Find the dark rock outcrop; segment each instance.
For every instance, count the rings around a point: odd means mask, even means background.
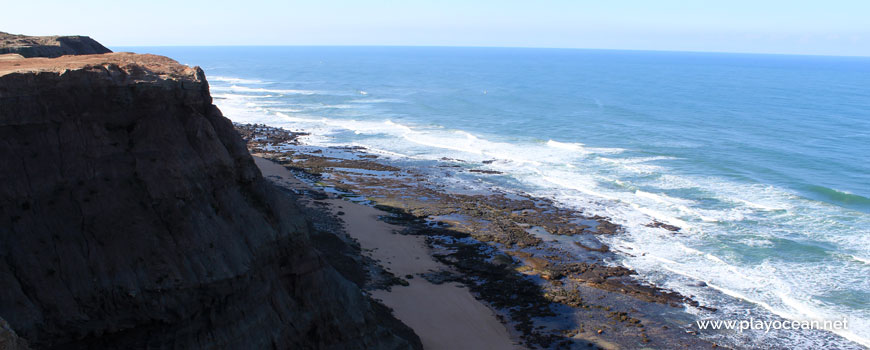
[[[0,350],[18,350],[29,349],[26,341],[17,336],[17,335],[4,319],[0,318]]]
[[[350,349],[375,348],[420,348],[420,340],[381,305],[371,301],[357,286],[339,275],[312,246],[308,237],[309,226],[293,200],[264,180],[232,125],[213,104],[203,72],[157,55],[115,54],[0,60],[0,225],[0,314],[17,334],[35,348],[319,348]]]
[[[78,55],[111,53],[112,51],[102,45],[98,42],[86,36],[32,36],[18,35],[0,32],[0,55],[5,54],[18,54],[24,57],[47,57],[51,58],[58,57],[65,55]]]

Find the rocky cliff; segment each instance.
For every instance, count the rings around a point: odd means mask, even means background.
[[[59,57],[65,55],[73,55],[96,54],[111,53],[112,51],[102,45],[98,42],[86,36],[32,36],[18,35],[0,32],[0,54],[18,54],[24,57]]]
[[[420,348],[416,335],[339,274],[311,247],[308,224],[291,197],[275,190],[261,175],[232,125],[212,103],[204,73],[157,55],[112,54],[0,60],[0,229],[0,317],[9,323],[2,334],[16,334],[35,348],[320,348],[351,349],[374,348]]]

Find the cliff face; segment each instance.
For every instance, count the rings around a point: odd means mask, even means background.
[[[19,338],[15,332],[10,328],[8,324],[4,319],[0,318],[0,350],[17,350],[28,349],[27,343],[23,339]]]
[[[419,348],[419,339],[379,305],[369,301],[357,286],[343,278],[310,246],[307,222],[291,199],[263,179],[238,134],[212,103],[203,72],[157,55],[112,54],[0,61],[0,230],[0,316],[33,347],[190,348]]]
[[[110,53],[113,52],[88,36],[32,36],[18,35],[0,32],[0,54],[18,54],[24,57],[59,57],[65,55],[73,55],[96,54]]]

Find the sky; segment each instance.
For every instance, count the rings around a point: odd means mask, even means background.
[[[253,0],[238,1],[214,0],[135,1],[121,0],[31,0],[6,2],[0,15],[0,31],[32,35],[77,34],[90,36],[108,47],[186,45],[380,45],[537,47],[730,52],[870,56],[870,0],[717,0],[678,1],[674,0],[537,0],[450,0],[360,1],[338,0],[303,1]]]

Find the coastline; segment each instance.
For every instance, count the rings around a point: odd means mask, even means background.
[[[5,136],[0,156],[9,166],[1,168],[0,245],[0,349],[183,348],[320,348],[363,349],[367,348],[422,349],[419,337],[411,330],[319,254],[311,222],[292,196],[286,196],[261,175],[241,138],[213,102],[203,71],[162,56],[125,53],[0,60],[0,131]]]
[[[207,62],[217,104],[236,122],[259,123],[312,133],[302,138],[303,151],[291,158],[297,168],[315,173],[327,167],[324,184],[349,188],[362,197],[378,195],[378,185],[399,193],[407,190],[377,180],[343,186],[363,172],[391,177],[395,169],[374,166],[369,169],[348,168],[327,158],[342,158],[352,151],[328,148],[358,148],[380,163],[415,172],[427,178],[433,191],[416,191],[423,197],[444,192],[479,194],[481,188],[503,189],[508,194],[525,194],[554,201],[557,206],[604,216],[625,229],[617,234],[597,236],[615,253],[609,264],[631,268],[642,281],[674,291],[720,309],[714,314],[700,313],[697,320],[762,318],[769,321],[849,317],[850,330],[791,332],[727,332],[725,344],[769,343],[794,348],[821,346],[848,349],[867,347],[867,309],[863,302],[867,287],[866,245],[868,216],[849,210],[849,206],[819,199],[786,177],[808,170],[786,155],[767,158],[743,157],[768,148],[763,141],[732,149],[717,133],[699,126],[722,121],[714,116],[697,120],[689,107],[670,104],[668,93],[650,91],[637,84],[618,85],[611,79],[601,79],[601,89],[586,86],[580,99],[564,99],[565,84],[511,84],[557,78],[559,74],[538,74],[465,60],[456,66],[454,60],[473,51],[443,52],[428,65],[413,59],[423,51],[396,49],[376,64],[360,66],[357,58],[372,53],[365,49],[345,48],[332,50],[307,49],[274,51],[218,50],[214,52],[249,56],[259,62],[253,66],[190,49],[171,50],[192,62]],[[733,108],[770,117],[789,110],[785,99],[773,104],[772,114],[756,102],[718,101],[700,93],[690,95],[705,108]],[[614,60],[594,65],[605,72],[651,78],[648,71],[634,69],[650,60],[648,55],[607,54]],[[577,69],[578,77],[564,83],[589,81],[597,70],[581,69],[591,54],[576,53],[577,61],[564,67]],[[559,63],[559,55],[542,55],[539,61],[525,57],[504,57],[506,63],[535,65]],[[413,203],[406,207],[423,218],[447,212],[446,219],[454,219],[447,208],[423,208]],[[680,135],[672,135],[669,127],[637,117],[648,115],[679,120]],[[480,83],[502,87],[498,94],[478,95],[467,87]],[[683,72],[662,87],[693,86],[692,75]],[[313,56],[336,63],[330,69],[312,70],[305,64]],[[778,178],[767,178],[763,170],[767,166],[791,168]],[[451,79],[417,80],[429,66],[439,67],[431,78],[450,75]],[[487,80],[459,74],[466,69],[492,73]],[[760,118],[744,122],[761,126],[777,125],[776,119]],[[686,57],[677,55],[655,65],[664,69]],[[734,134],[754,141],[752,129],[736,128]],[[649,98],[643,104],[631,105],[633,90]],[[719,70],[713,57],[699,61],[705,69]],[[577,236],[555,235],[573,250]],[[809,91],[800,87],[788,88],[797,100]],[[728,157],[729,167],[721,168],[716,154]],[[586,100],[613,93],[595,105]],[[391,66],[401,67],[402,74],[392,74]],[[820,152],[817,160],[836,159]],[[588,248],[599,249],[598,245],[579,241]],[[812,108],[820,112],[828,110],[823,104]],[[360,77],[351,73],[363,70],[370,73]],[[664,224],[681,228],[674,234]],[[752,74],[736,78],[751,82]],[[320,145],[325,159],[314,153]],[[838,181],[845,185],[852,182],[841,176]],[[799,69],[788,73],[799,77]]]
[[[20,77],[42,70],[41,79],[58,76],[77,85],[93,74],[111,83],[110,95],[136,83],[137,101],[150,98],[161,102],[114,113],[118,99],[97,97],[85,101],[111,101],[105,105],[85,102],[88,110],[66,114],[118,134],[91,146],[118,151],[117,135],[137,138],[155,131],[162,136],[136,140],[138,145],[159,141],[151,150],[182,149],[190,145],[167,147],[172,142],[189,141],[210,167],[185,178],[198,185],[182,184],[174,196],[157,195],[150,205],[165,204],[167,213],[182,207],[212,213],[206,224],[222,223],[213,218],[231,215],[225,222],[241,224],[244,240],[264,233],[269,240],[289,232],[293,236],[274,243],[258,244],[254,257],[280,257],[276,260],[261,259],[252,271],[315,267],[324,278],[305,285],[296,282],[297,273],[253,276],[242,270],[236,280],[255,278],[272,283],[269,293],[282,299],[287,291],[320,294],[299,304],[327,315],[312,324],[313,329],[328,333],[361,325],[379,332],[363,330],[361,334],[386,336],[375,342],[396,341],[411,348],[553,348],[633,349],[638,348],[746,348],[759,343],[772,348],[861,348],[867,341],[850,332],[824,331],[758,333],[710,330],[697,321],[752,319],[760,307],[765,320],[794,320],[818,314],[811,310],[798,314],[785,313],[760,300],[735,291],[729,282],[705,277],[712,269],[698,263],[699,271],[664,266],[652,270],[635,260],[650,259],[686,264],[680,257],[668,259],[647,248],[652,241],[640,238],[625,246],[625,238],[639,230],[673,240],[690,239],[700,232],[690,222],[649,215],[627,222],[615,203],[577,203],[507,181],[516,174],[493,154],[473,159],[451,153],[419,158],[417,153],[390,153],[379,142],[325,142],[317,137],[332,137],[330,132],[290,122],[276,125],[304,128],[294,132],[265,125],[232,124],[213,103],[203,71],[197,67],[187,68],[163,57],[122,53],[114,54],[20,61],[18,54],[1,56],[13,62],[1,75]],[[151,189],[160,188],[196,166],[194,159],[162,163],[152,156],[145,176],[158,175]],[[194,325],[194,331],[207,330],[215,339],[198,338],[205,344],[225,338],[220,333],[251,322],[242,316],[261,314],[252,307],[278,307],[244,300],[225,310],[241,310],[242,315],[224,317],[236,323],[212,333],[212,324]],[[135,288],[154,291],[165,300],[183,280],[162,275],[135,286],[124,286],[127,298],[141,295]],[[141,112],[188,121],[186,112],[203,109],[208,123],[188,124],[166,130],[169,122],[155,127],[139,120]],[[16,106],[28,104],[33,97],[50,96],[26,111],[42,111],[46,105],[65,110],[78,104],[60,102],[40,87],[15,98]],[[9,178],[32,179],[30,170],[54,163],[39,159],[55,149],[22,147],[31,153],[24,174]],[[195,278],[203,297],[216,293],[253,296],[208,284],[216,275],[211,271]],[[9,327],[1,317],[0,343],[17,337],[13,328],[26,339],[46,342],[27,327]],[[101,196],[98,188],[77,199],[80,206],[105,205],[116,197]],[[134,123],[105,122],[91,113],[98,108],[113,109],[108,115],[134,117]],[[183,96],[187,110],[153,111],[149,107]],[[76,330],[64,330],[68,341],[87,342],[108,341],[99,331],[83,340]],[[51,280],[58,270],[45,259],[38,259],[47,268],[43,277],[37,267],[27,275]],[[262,212],[268,226],[256,227],[238,213]],[[218,192],[240,190],[241,197],[225,206]],[[67,179],[68,151],[59,146],[61,176]],[[206,254],[223,257],[242,244],[228,244]],[[35,213],[28,195],[16,209],[26,216]],[[139,162],[112,162],[106,169],[127,171],[128,164],[146,164],[143,157]],[[580,150],[578,145],[548,140],[547,147]],[[347,341],[340,337],[312,336],[309,331],[303,338],[313,341]],[[270,320],[297,330],[294,316]],[[705,259],[727,265],[718,255],[690,250]],[[264,286],[244,282],[228,287],[262,291]],[[71,191],[83,190],[92,178],[84,174]],[[3,317],[19,325],[21,312],[4,312]],[[850,264],[867,262],[860,255],[846,255]],[[656,199],[671,198],[637,190],[636,195]],[[363,318],[331,316],[361,310]],[[163,87],[160,94],[141,94],[143,88]],[[802,305],[787,295],[780,297],[798,310]],[[752,267],[730,265],[735,276]],[[280,227],[287,217],[295,220],[290,230]],[[350,342],[366,348],[375,343],[364,340]],[[667,246],[665,250],[691,251],[684,246]],[[234,159],[213,161],[224,154],[225,148]],[[56,198],[49,196],[35,202],[54,204]],[[82,135],[57,139],[60,146]],[[208,306],[214,299],[183,304]],[[163,93],[180,89],[185,92],[166,98]],[[169,164],[183,170],[154,170]],[[139,179],[141,167],[125,176]],[[196,148],[218,139],[222,145]],[[136,217],[136,210],[123,210],[125,217]],[[84,241],[89,260],[93,242]],[[84,218],[101,218],[97,214],[81,212]],[[99,149],[77,160],[103,154]],[[687,278],[675,287],[670,278]],[[52,180],[40,180],[40,186],[53,186]],[[84,265],[70,264],[61,274]],[[123,341],[141,341],[142,337],[123,337]],[[766,206],[762,209],[780,212],[779,206]],[[187,137],[178,137],[177,130],[189,131]],[[32,145],[24,137],[17,147]],[[84,233],[93,227],[71,227]],[[219,239],[222,245],[238,237]],[[207,227],[194,232],[216,232]],[[113,184],[112,176],[99,179]],[[86,98],[100,93],[88,90]],[[51,236],[62,243],[67,237]],[[194,310],[193,318],[206,314]],[[12,215],[13,224],[23,216]],[[83,242],[72,243],[73,251]]]
[[[415,330],[426,349],[452,349],[463,348],[486,349],[523,349],[512,338],[505,327],[495,316],[492,310],[476,300],[466,288],[457,282],[434,284],[423,278],[412,277],[435,271],[444,271],[446,267],[432,258],[423,237],[397,234],[402,228],[377,219],[384,213],[372,207],[346,201],[336,198],[328,198],[315,201],[343,223],[344,232],[360,243],[360,249],[396,276],[404,276],[408,285],[394,285],[389,289],[371,290],[371,296],[393,309],[397,318]],[[311,189],[308,185],[298,180],[289,170],[278,164],[255,154],[255,162],[265,177],[277,185],[288,189],[306,191]]]
[[[611,253],[606,245],[595,239],[596,235],[617,234],[621,228],[602,217],[586,217],[579,213],[560,209],[543,199],[503,193],[455,193],[427,188],[425,178],[413,171],[377,161],[377,156],[358,148],[311,148],[299,144],[297,137],[305,134],[259,125],[236,125],[267,178],[280,185],[295,187],[295,192],[320,191],[314,197],[345,223],[346,232],[358,241],[363,251],[396,277],[387,289],[369,288],[372,295],[394,310],[395,315],[414,329],[429,348],[451,347],[437,342],[446,333],[463,340],[462,332],[446,331],[444,321],[430,323],[437,315],[417,309],[417,305],[439,306],[425,295],[435,287],[460,292],[436,299],[447,305],[475,305],[470,310],[478,316],[446,323],[476,323],[489,330],[486,337],[504,345],[505,334],[492,326],[492,319],[499,319],[525,346],[545,348],[594,348],[613,349],[651,347],[691,348],[713,348],[722,346],[698,336],[698,332],[684,327],[688,320],[682,317],[684,307],[713,311],[687,297],[640,282],[632,277],[633,271],[607,263]],[[566,250],[550,243],[566,236],[577,240],[576,249]],[[432,268],[440,263],[449,268]],[[478,300],[469,304],[471,294]],[[671,232],[678,228],[660,227]]]

